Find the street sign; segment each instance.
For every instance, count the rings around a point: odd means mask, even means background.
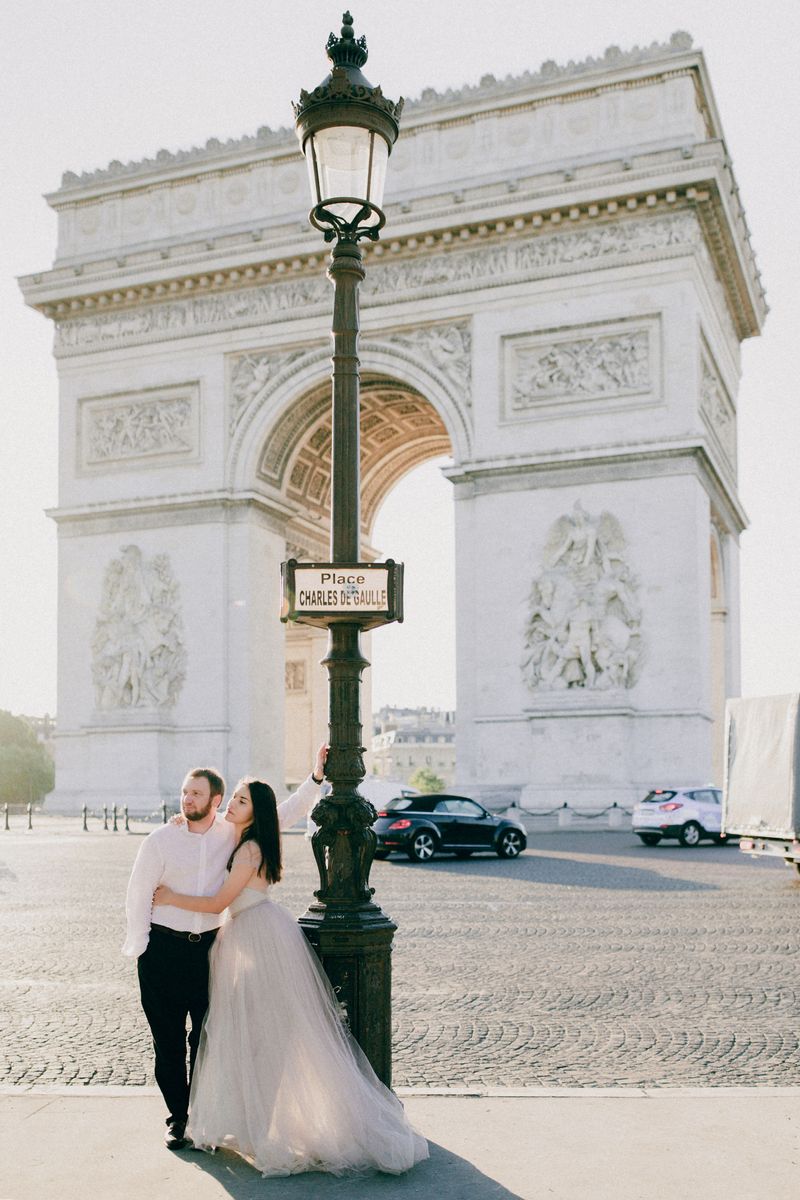
[[[364,630],[403,619],[402,598],[403,566],[391,560],[381,563],[334,564],[328,563],[300,563],[291,559],[282,564],[282,596],[281,619],[322,627],[339,622],[358,623]]]

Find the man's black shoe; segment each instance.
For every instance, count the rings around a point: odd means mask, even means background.
[[[185,1136],[186,1121],[172,1120],[168,1122],[164,1137],[164,1141],[167,1148],[171,1150],[179,1150],[184,1148],[190,1144],[190,1140]]]

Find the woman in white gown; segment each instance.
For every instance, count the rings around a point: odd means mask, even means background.
[[[182,896],[161,885],[154,895],[154,905],[168,904],[193,911],[219,912],[228,907],[229,917],[217,936],[210,958],[210,998],[192,1083],[187,1134],[198,1148],[226,1147],[238,1152],[267,1176],[317,1170],[335,1173],[370,1168],[400,1174],[428,1156],[427,1142],[410,1127],[399,1101],[379,1080],[343,1022],[341,1008],[323,970],[294,918],[268,895],[269,886],[281,878],[280,829],[296,822],[316,799],[316,788],[304,789],[278,807],[270,786],[250,779],[239,784],[224,814],[239,834],[225,884],[214,897]],[[325,749],[319,754],[314,773],[321,778]]]

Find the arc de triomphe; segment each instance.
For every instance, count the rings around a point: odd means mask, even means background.
[[[720,718],[725,696],[738,693],[738,537],[745,524],[736,485],[736,400],[742,339],[757,334],[767,310],[702,53],[681,33],[667,44],[601,58],[440,95],[430,90],[407,108],[391,167],[387,233],[369,252],[362,305],[364,540],[367,548],[376,508],[400,476],[427,458],[448,453],[456,507],[458,782],[474,795],[516,797],[534,808],[628,801],[656,781],[720,778]],[[25,300],[54,321],[60,388],[59,652],[57,783],[52,808],[116,801],[141,811],[171,797],[188,764],[211,761],[232,777],[247,769],[290,781],[306,768],[284,758],[285,715],[310,738],[322,719],[321,646],[307,630],[286,632],[277,620],[279,564],[287,556],[326,558],[330,443],[329,395],[331,295],[321,243],[307,224],[306,173],[292,132],[263,130],[250,137],[82,175],[69,174],[48,201],[58,214],[58,249],[53,269],[21,280]]]

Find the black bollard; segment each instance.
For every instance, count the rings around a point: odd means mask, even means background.
[[[106,832],[108,829],[108,809],[107,805],[103,805],[103,827]]]
[[[28,802],[27,809],[27,826],[28,830],[32,830],[32,804]]]
[[[126,804],[123,809],[124,819],[124,828],[126,832],[130,832],[129,827],[129,818],[128,807]]]
[[[114,803],[112,811],[112,828],[113,832],[118,832],[118,812],[117,805]]]
[[[167,806],[164,802],[161,807],[162,817],[162,824],[167,824]]]
[[[87,806],[84,804],[82,807],[82,827],[83,831],[88,831],[88,827],[87,820],[88,813]]]
[[[9,808],[8,803],[4,803],[4,827],[7,832],[10,828],[9,823]]]

